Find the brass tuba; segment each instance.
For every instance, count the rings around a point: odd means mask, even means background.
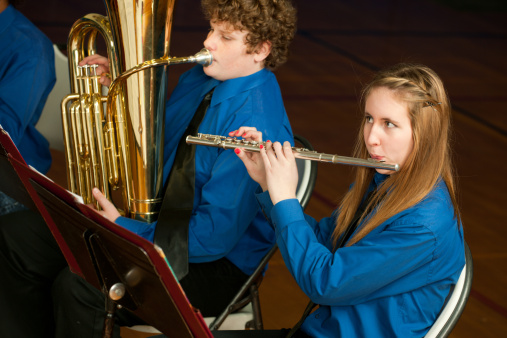
[[[166,65],[194,62],[207,66],[212,62],[211,54],[205,49],[193,56],[177,58],[169,56],[170,37],[173,11],[175,0],[105,0],[107,15],[89,14],[78,20],[73,26],[69,35],[67,48],[72,92],[63,99],[61,104],[68,186],[69,190],[83,197],[84,203],[97,203],[92,199],[91,189],[96,186],[112,201],[112,191],[120,190],[124,216],[151,222],[157,219],[163,192],[163,150],[165,111],[165,101],[167,92]],[[95,73],[96,66],[78,67],[79,60],[96,53],[96,38],[99,33],[104,39],[110,64],[110,76],[113,81],[106,96],[102,96],[102,88]]]

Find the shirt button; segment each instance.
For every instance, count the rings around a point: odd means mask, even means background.
[[[321,316],[318,314],[316,314],[315,317],[317,319]]]

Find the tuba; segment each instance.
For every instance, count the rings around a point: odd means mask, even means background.
[[[205,49],[193,56],[176,58],[169,56],[169,50],[172,19],[175,0],[104,0],[108,17],[96,14],[89,14],[75,22],[70,32],[67,47],[70,73],[71,93],[64,98],[61,105],[68,189],[81,196],[86,204],[94,203],[99,208],[91,193],[93,187],[99,188],[109,200],[121,197],[121,212],[124,216],[149,222],[156,221],[160,209],[163,191],[163,148],[165,117],[165,102],[167,94],[167,65],[193,62],[208,65],[212,62],[211,54]],[[84,57],[96,53],[96,35],[101,34],[106,46],[112,83],[106,95],[102,95],[103,89],[95,72],[96,66],[77,66]]]

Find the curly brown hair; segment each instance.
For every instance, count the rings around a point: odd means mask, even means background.
[[[249,31],[246,37],[247,50],[248,54],[254,52],[259,44],[268,40],[271,45],[271,52],[265,60],[264,66],[269,69],[273,70],[287,61],[289,50],[289,46],[294,37],[296,28],[296,10],[292,4],[291,0],[202,0],[202,6],[205,17],[209,20],[215,20],[219,22],[226,22],[232,25],[236,29]]]

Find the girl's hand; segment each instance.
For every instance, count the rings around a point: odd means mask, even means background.
[[[109,86],[111,84],[111,80],[109,76],[109,59],[98,54],[94,54],[86,57],[79,62],[79,66],[90,65],[98,65],[96,70],[96,74],[101,76],[99,80],[100,83],[105,86]]]
[[[265,191],[267,190],[267,185],[265,172],[264,167],[263,159],[259,153],[253,152],[245,151],[240,148],[236,148],[235,152],[238,156],[243,162],[251,178],[255,181],[260,184],[261,188]],[[257,131],[255,127],[241,127],[237,130],[233,131],[228,134],[232,137],[237,137],[241,136],[246,140],[253,141],[262,142],[262,132]]]
[[[298,177],[297,166],[291,145],[287,140],[283,146],[278,142],[275,142],[272,147],[266,149],[262,149],[260,153],[264,163],[266,180],[271,199],[274,205],[282,200],[296,198],[296,192],[298,181]]]

